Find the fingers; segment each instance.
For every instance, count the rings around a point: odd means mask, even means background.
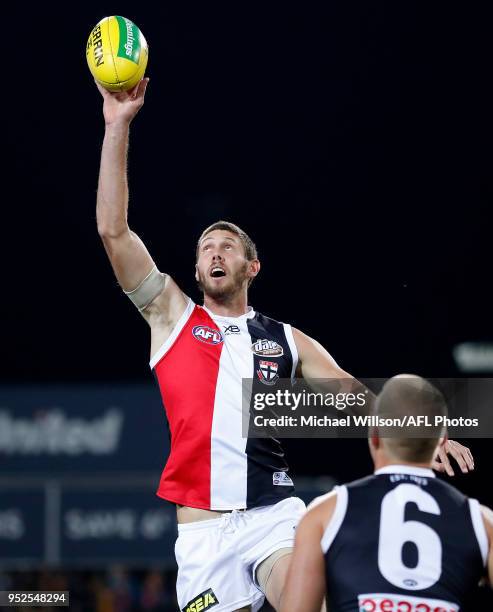
[[[450,476],[454,476],[454,472],[450,463],[446,450],[442,447],[439,450],[438,455],[446,473]]]
[[[148,77],[142,79],[138,85],[138,97],[144,97],[150,78]]]
[[[141,81],[131,89],[127,90],[126,92],[129,98],[133,100],[135,100],[137,97],[140,84],[143,81]]]
[[[432,463],[432,468],[440,472],[446,472],[449,476],[453,476],[454,474],[448,455],[449,453],[454,459],[463,473],[467,473],[474,469],[474,460],[469,448],[466,447],[459,443],[452,440],[449,440],[444,446],[440,447],[437,454]]]
[[[133,100],[143,101],[143,100],[149,79],[148,77],[141,79],[141,81],[130,90],[127,91],[128,96]]]
[[[462,447],[465,451],[465,455],[466,461],[470,470],[474,470],[475,465],[474,462],[474,458],[469,448],[464,446]]]
[[[94,80],[95,83],[99,91],[103,97],[104,98],[106,98],[109,94],[110,92],[103,87],[98,81]]]
[[[124,101],[128,96],[128,92],[122,91],[124,92],[116,91],[111,91],[102,86],[99,82],[95,80],[96,85],[98,89],[103,97],[105,101],[109,99],[115,99],[119,101]]]
[[[106,126],[118,122],[130,123],[143,105],[145,92],[150,78],[144,78],[135,87],[130,90],[112,92],[105,89],[100,83],[96,82],[97,87],[104,99],[103,110]]]
[[[103,87],[99,82],[95,80],[95,83],[99,91],[105,100],[112,97],[121,102],[128,100],[143,102],[148,83],[150,79],[147,77],[143,79],[135,86],[131,90],[119,92],[112,92]]]
[[[459,444],[449,440],[448,450],[449,454],[453,457],[459,466],[459,467],[463,473],[467,473],[469,470],[465,459],[462,452],[463,447]]]
[[[445,470],[444,465],[441,463],[436,459],[434,459],[431,465],[432,469],[438,472],[443,473]]]
[[[143,104],[146,90],[149,80],[148,76],[147,78],[142,79],[132,91],[132,99],[138,101]]]
[[[451,440],[449,442],[449,452],[454,458],[457,462],[463,473],[467,473],[469,471],[474,469],[474,460],[471,453],[469,449],[463,445],[455,441]]]

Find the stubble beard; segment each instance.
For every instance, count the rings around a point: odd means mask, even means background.
[[[238,293],[242,291],[247,276],[246,273],[248,265],[246,261],[240,269],[236,271],[234,275],[226,285],[222,287],[215,286],[211,283],[208,282],[209,277],[204,279],[200,273],[199,274],[198,286],[205,295],[223,304],[232,301]]]

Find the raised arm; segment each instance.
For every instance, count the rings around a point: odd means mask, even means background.
[[[127,222],[128,208],[127,157],[130,123],[144,103],[144,97],[148,80],[144,79],[130,92],[111,93],[98,85],[104,101],[103,108],[105,123],[105,132],[102,149],[97,196],[97,227],[117,279],[123,290],[130,291],[136,287],[153,268],[154,262],[142,242],[130,229]]]
[[[299,357],[297,376],[303,377],[311,388],[319,392],[334,393],[339,392],[356,394],[364,392],[367,398],[365,405],[360,408],[356,407],[350,409],[350,412],[369,414],[375,399],[373,392],[341,368],[334,359],[320,343],[293,327],[293,334]]]
[[[185,309],[188,300],[168,275],[157,273],[154,262],[142,241],[128,226],[128,206],[127,157],[130,123],[143,105],[148,79],[143,79],[132,91],[112,93],[97,85],[103,99],[103,111],[105,123],[105,132],[102,149],[97,198],[97,227],[117,280],[124,291],[129,294],[153,329],[153,344],[158,345],[164,341]]]

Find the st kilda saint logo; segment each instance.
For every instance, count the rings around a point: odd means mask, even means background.
[[[203,325],[193,327],[192,332],[193,336],[198,340],[207,344],[212,345],[216,345],[222,343],[224,339],[220,331]]]
[[[278,373],[278,364],[274,362],[261,360],[259,362],[259,368],[257,371],[257,376],[261,382],[267,385],[274,385],[279,378]]]

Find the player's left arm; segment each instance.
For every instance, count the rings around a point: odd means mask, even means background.
[[[298,354],[298,364],[296,375],[305,379],[308,385],[315,390],[321,392],[343,392],[356,394],[364,391],[367,398],[365,405],[360,408],[361,412],[365,414],[370,414],[372,406],[376,398],[372,391],[339,366],[335,360],[320,343],[297,329],[293,328],[293,335]],[[357,411],[358,407],[353,407],[348,410]]]
[[[350,374],[346,372],[339,366],[335,360],[321,344],[296,328],[292,328],[294,339],[298,353],[299,359],[297,371],[297,376],[300,376],[308,380],[313,379],[352,378]]]
[[[296,375],[305,378],[310,386],[320,387],[318,381],[334,379],[341,379],[341,391],[356,393],[364,389],[367,393],[368,398],[363,411],[368,415],[372,404],[376,399],[373,393],[338,365],[336,361],[320,343],[293,327],[293,334],[299,357],[299,362]],[[446,472],[450,477],[455,475],[449,457],[450,456],[454,459],[463,473],[474,470],[474,459],[469,448],[453,440],[445,439],[439,448],[432,464],[432,468],[439,472]]]
[[[280,612],[319,612],[326,609],[322,607],[326,591],[325,572],[325,561],[321,546],[321,542],[324,531],[324,525],[332,516],[335,505],[335,495],[332,501],[327,501],[308,510],[298,525],[296,530],[295,543],[287,576],[280,603]]]

